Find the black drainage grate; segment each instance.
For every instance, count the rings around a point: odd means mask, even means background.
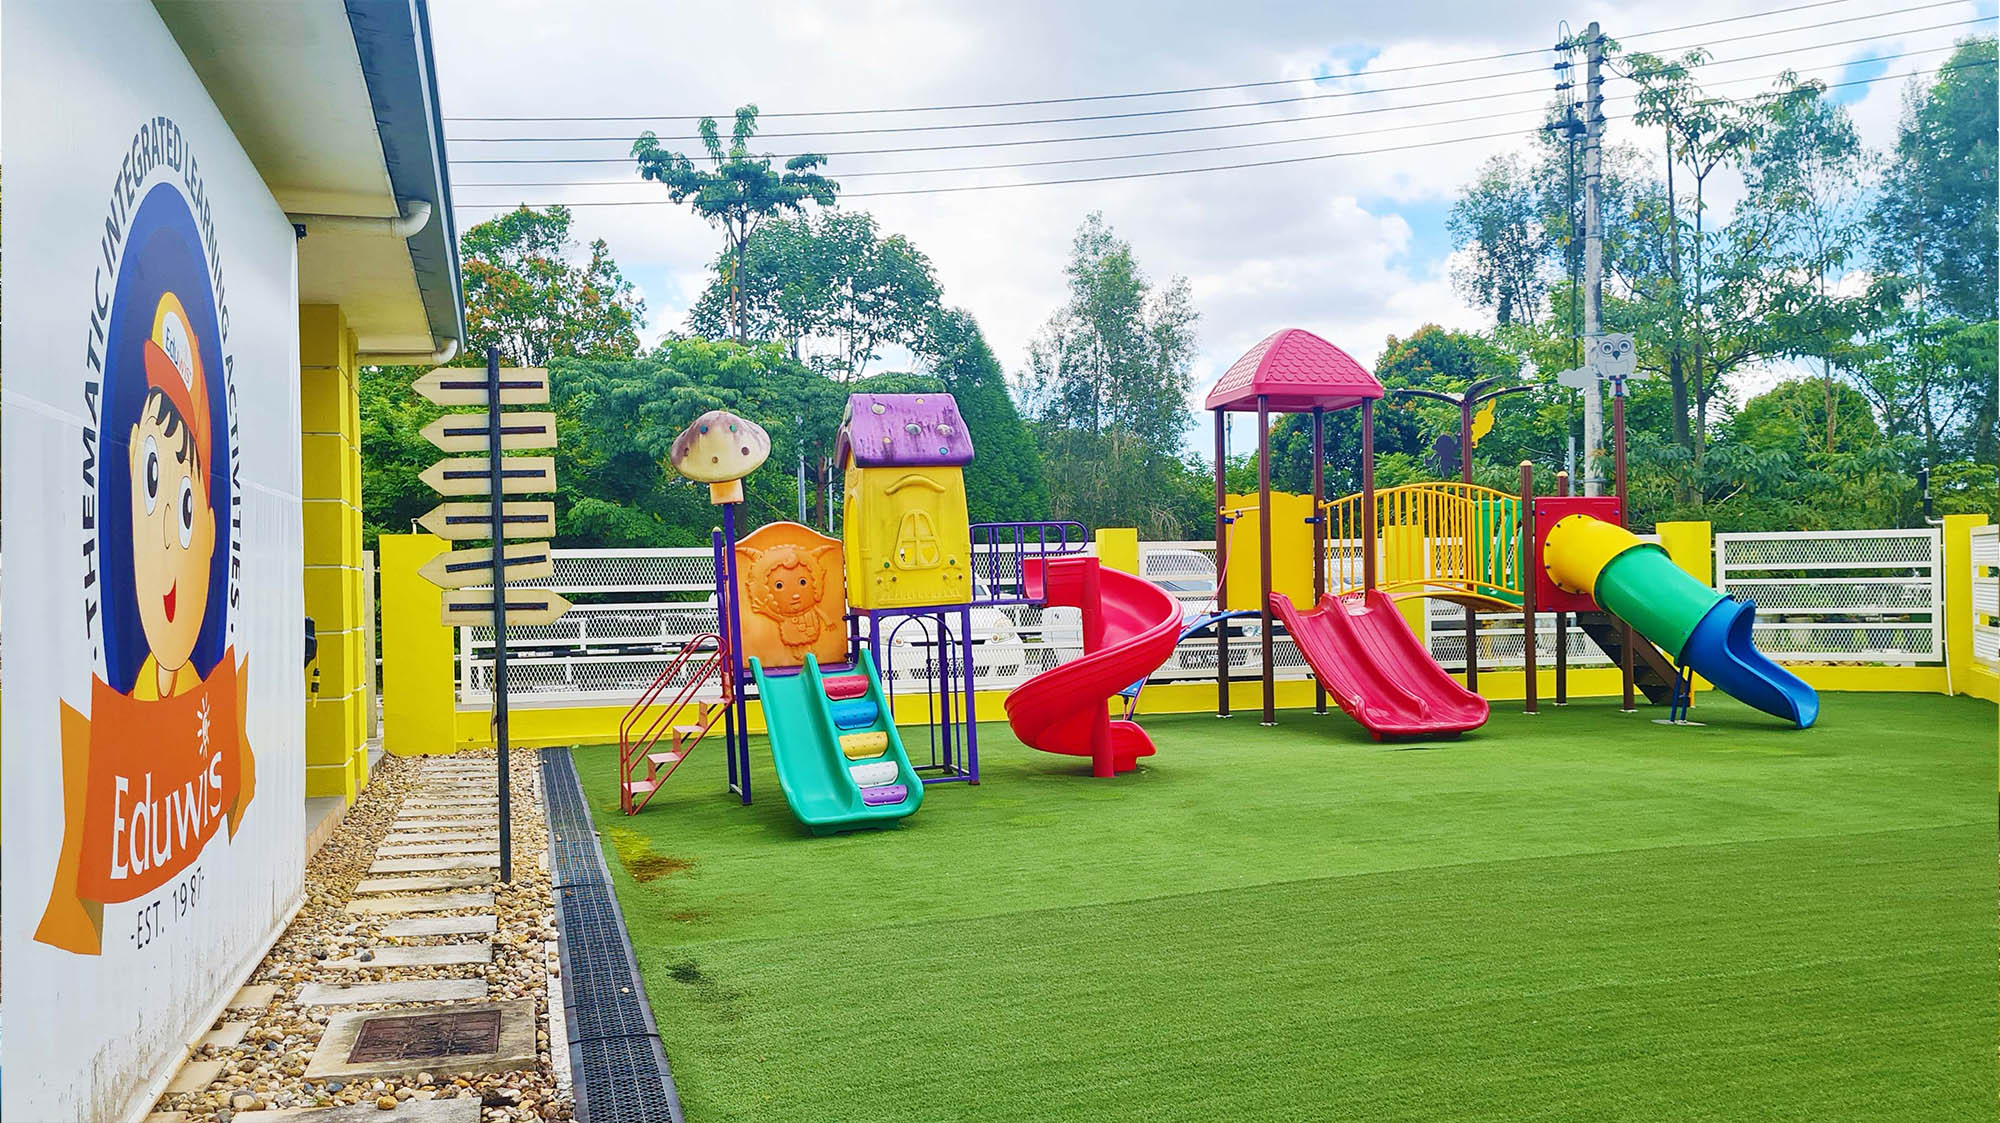
[[[683,1123],[682,1109],[637,968],[624,923],[569,749],[548,749],[541,752],[542,777],[549,818],[549,861],[555,892],[568,1033],[577,1119],[586,1123]]]

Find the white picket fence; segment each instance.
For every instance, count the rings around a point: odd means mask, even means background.
[[[1716,589],[1758,604],[1754,638],[1760,650],[1780,662],[1938,663],[1944,656],[1943,583],[1941,537],[1936,529],[1715,535]]]
[[[1972,530],[1970,546],[1972,635],[1974,657],[1990,668],[2000,672],[2000,527],[1986,526]]]
[[[1757,641],[1774,658],[1795,662],[1931,663],[1942,659],[1942,575],[1936,530],[1717,535],[1715,544],[1717,589],[1758,602]],[[518,705],[624,705],[654,679],[689,639],[718,629],[711,552],[705,548],[554,551],[554,576],[531,583],[583,601],[555,624],[510,632],[510,679]],[[974,671],[980,690],[1006,690],[1083,652],[1077,610],[1001,604],[973,609]],[[1209,540],[1141,543],[1141,574],[1166,588],[1181,604],[1186,621],[1215,610],[1215,550]],[[2000,658],[1999,586],[1993,578],[2000,555],[1992,527],[1974,538],[1975,592],[1975,646],[1989,663]],[[895,633],[883,661],[895,687],[918,688],[938,671],[936,638],[914,624]],[[460,628],[457,695],[462,706],[489,702],[493,676],[491,628]],[[1433,599],[1423,617],[1425,643],[1442,666],[1463,669],[1465,644],[1462,609]],[[1519,616],[1485,614],[1478,633],[1481,668],[1519,668],[1523,660]],[[1212,630],[1185,640],[1151,681],[1214,680],[1216,647]],[[1234,677],[1256,677],[1259,666],[1258,620],[1231,624],[1230,671]],[[1294,644],[1280,632],[1273,645],[1278,679],[1304,679],[1310,674]],[[1571,666],[1606,665],[1603,655],[1573,623],[1565,639]],[[1537,663],[1552,666],[1557,640],[1553,615],[1538,617]]]

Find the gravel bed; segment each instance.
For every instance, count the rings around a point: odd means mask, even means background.
[[[487,1122],[573,1119],[572,1100],[556,1083],[547,1030],[549,976],[560,971],[547,954],[556,936],[546,859],[546,835],[535,752],[511,753],[513,883],[493,885],[498,926],[490,964],[354,969],[329,969],[324,961],[367,957],[374,948],[468,941],[476,936],[382,939],[379,925],[399,918],[344,911],[407,797],[454,781],[425,774],[426,760],[384,756],[362,796],[305,870],[305,904],[248,982],[277,985],[277,999],[263,1011],[230,1011],[216,1022],[250,1021],[240,1046],[198,1046],[188,1060],[224,1062],[218,1077],[201,1091],[163,1096],[153,1110],[186,1112],[189,1123],[220,1123],[268,1109],[373,1103],[386,1110],[405,1100],[479,1096]],[[533,1069],[459,1077],[428,1074],[367,1080],[305,1079],[304,1074],[330,1015],[349,1010],[388,1009],[441,1010],[446,1003],[397,1008],[379,1005],[301,1008],[296,1001],[304,984],[408,980],[427,978],[485,979],[489,1002],[531,998],[536,1002],[538,1062]],[[493,752],[430,758],[434,762],[480,761],[492,768]],[[474,915],[474,911],[421,915]]]

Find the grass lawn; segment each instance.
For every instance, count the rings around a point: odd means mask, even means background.
[[[903,828],[814,840],[790,817],[760,741],[752,743],[759,803],[746,809],[724,793],[720,743],[704,746],[641,816],[617,813],[615,747],[575,751],[680,1091],[692,1120],[1802,1120],[1993,1120],[1996,1107],[1996,710],[1986,703],[1926,695],[1826,695],[1819,727],[1800,734],[1715,694],[1699,700],[1706,729],[1670,729],[1596,699],[1532,717],[1499,703],[1488,726],[1456,743],[1379,746],[1343,715],[1288,711],[1268,730],[1252,714],[1147,718],[1160,751],[1135,774],[1093,781],[1086,761],[1028,751],[1000,724],[980,727],[984,784],[934,786]],[[927,733],[903,730],[915,756]]]

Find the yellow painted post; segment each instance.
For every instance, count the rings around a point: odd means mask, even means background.
[[[1970,535],[1973,528],[1987,524],[1986,516],[1978,514],[1944,515],[1942,522],[1942,564],[1944,568],[1944,604],[1946,664],[1952,692],[1963,693],[1973,674],[1974,662],[1972,640],[1971,559]]]
[[[441,623],[442,590],[418,574],[419,567],[447,549],[444,540],[430,534],[382,535],[378,541],[382,650],[381,680],[383,744],[387,751],[403,756],[452,752],[457,748],[452,630]]]
[[[1426,542],[1425,527],[1414,523],[1402,523],[1382,527],[1382,550],[1378,585],[1392,592],[1405,591],[1422,582],[1425,576],[1424,557]],[[1397,598],[1398,611],[1420,639],[1425,636],[1425,605],[1422,597],[1401,596]]]
[[[1707,521],[1658,522],[1655,529],[1662,547],[1677,566],[1706,585],[1712,586],[1714,581],[1712,524]]]
[[[1097,556],[1102,567],[1136,575],[1140,575],[1140,565],[1137,530],[1133,528],[1101,528],[1096,531]]]
[[[367,636],[364,618],[357,373],[354,338],[338,305],[304,305],[300,307],[301,489],[305,553],[303,579],[306,615],[313,619],[319,646],[316,689],[308,701],[306,724],[307,797],[338,795],[351,802],[367,782],[366,686]]]
[[[1308,608],[1314,603],[1312,569],[1314,527],[1306,522],[1313,512],[1311,496],[1273,491],[1271,498],[1272,589],[1285,595],[1299,608]],[[1228,608],[1254,609],[1261,584],[1258,496],[1252,495],[1227,495],[1226,502],[1237,514],[1229,536],[1228,583]]]

